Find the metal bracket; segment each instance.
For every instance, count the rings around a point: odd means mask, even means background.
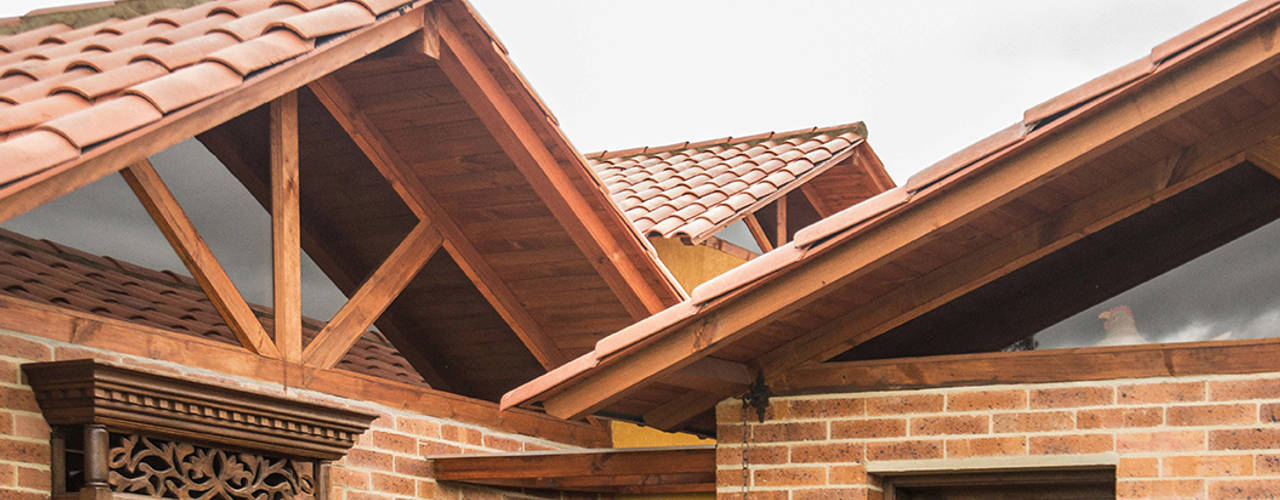
[[[765,419],[765,414],[770,402],[771,392],[769,387],[767,386],[763,372],[758,372],[757,377],[746,393],[742,395],[743,408],[751,407],[755,409],[759,422],[763,423]]]

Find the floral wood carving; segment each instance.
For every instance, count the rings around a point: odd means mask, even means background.
[[[252,500],[310,500],[315,498],[314,463],[201,446],[132,434],[112,434],[108,458],[109,482],[112,491],[183,500],[239,499]]]

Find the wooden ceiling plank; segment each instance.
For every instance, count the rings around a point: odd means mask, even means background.
[[[122,176],[207,296],[242,345],[252,352],[269,357],[279,357],[279,352],[254,313],[228,276],[166,185],[149,161],[143,160],[121,171]]]
[[[506,285],[442,207],[431,196],[419,178],[413,174],[398,152],[394,150],[370,120],[357,106],[341,83],[330,75],[311,83],[309,88],[394,188],[408,206],[421,218],[432,221],[444,237],[443,246],[484,297],[522,341],[543,367],[549,370],[562,364],[568,359],[554,344]]]
[[[272,249],[274,334],[276,346],[284,360],[299,363],[302,357],[301,267],[299,193],[298,104],[297,91],[291,91],[272,101],[269,106],[269,147],[272,200],[271,220],[272,224]]]
[[[322,368],[332,368],[360,337],[365,332],[418,273],[421,268],[441,246],[442,236],[430,221],[421,221],[362,285],[359,289],[316,336],[303,353],[306,364]]]
[[[480,54],[475,52],[459,30],[445,15],[439,15],[436,19],[441,41],[440,66],[493,136],[576,243],[634,318],[638,320],[664,309],[682,296],[673,280],[665,280],[668,289],[658,290],[645,277],[596,211],[579,190],[520,109],[497,80]],[[619,213],[617,220],[627,232],[635,233]],[[606,210],[614,208],[608,199],[601,199]],[[643,245],[639,235],[635,235],[636,244]]]
[[[71,164],[55,167],[4,187],[0,191],[0,222],[4,221],[146,158],[151,155],[266,103],[285,93],[345,66],[420,29],[424,20],[421,12],[410,11],[343,36],[333,42],[319,47],[287,64],[281,64],[255,75],[238,88],[201,101],[168,114],[160,121],[123,135],[86,151]]]
[[[1269,68],[1280,48],[1231,39],[1207,59],[1169,69],[1163,77],[1146,83],[1142,92],[1135,92],[1120,105],[1104,105],[1062,127],[1053,129],[1051,138],[1030,142],[1004,161],[986,168],[981,175],[954,181],[945,197],[923,194],[889,222],[873,227],[860,237],[809,259],[804,265],[782,275],[768,286],[754,287],[710,313],[656,339],[603,368],[592,371],[542,401],[549,414],[563,418],[580,417],[620,399],[647,382],[666,375],[839,288],[844,283],[877,267],[872,264],[886,261],[922,245],[930,233],[961,226],[974,217],[1029,192],[1210,99]],[[1269,121],[1266,127],[1246,128],[1236,137],[1225,137],[1218,143],[1203,143],[1203,156],[1213,161],[1194,160],[1206,171],[1228,168],[1215,164],[1231,162],[1231,157],[1264,140],[1277,130],[1280,114],[1274,109],[1248,122]],[[774,373],[832,351],[861,331],[843,329],[800,338],[771,355],[778,359],[767,373]],[[1280,25],[1263,25],[1269,36],[1280,32]],[[1093,224],[1087,227],[1094,232],[1106,224]],[[1077,217],[1087,213],[1083,206]]]

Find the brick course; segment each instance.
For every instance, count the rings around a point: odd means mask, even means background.
[[[1037,384],[778,397],[765,422],[748,424],[752,451],[751,498],[879,498],[882,492],[877,474],[866,472],[869,465],[889,461],[945,470],[955,460],[1046,460],[1087,454],[1116,464],[1117,498],[1271,498],[1280,496],[1280,373]],[[741,419],[738,400],[723,402],[717,413],[722,443],[718,456],[720,498],[738,498],[741,490]]]

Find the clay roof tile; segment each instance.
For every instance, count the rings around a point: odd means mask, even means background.
[[[227,22],[213,29],[213,31],[228,33],[241,41],[246,41],[260,35],[271,25],[283,19],[301,14],[305,11],[295,6],[285,4],[276,6],[244,16],[232,21]]]
[[[140,127],[158,120],[162,117],[162,113],[147,100],[137,96],[127,95],[99,103],[90,107],[58,118],[45,123],[40,128],[51,130],[60,134],[77,147],[81,149]]]
[[[270,27],[282,27],[291,30],[302,38],[313,39],[332,34],[352,30],[373,23],[375,18],[371,12],[360,4],[353,2],[345,2],[304,14],[287,18],[271,23]]]
[[[0,186],[76,157],[79,153],[78,149],[64,137],[55,133],[37,130],[33,132],[23,134],[0,143],[0,157],[6,160],[0,166]]]
[[[233,69],[242,76],[247,76],[252,72],[300,55],[310,50],[315,42],[302,39],[296,34],[286,30],[276,30],[249,41],[224,48],[209,55],[208,60],[219,62]]]
[[[71,27],[60,23],[51,24],[24,32],[2,37],[0,37],[0,51],[11,53],[35,46],[48,37],[53,35],[71,30]]]
[[[50,96],[11,107],[0,113],[0,132],[10,132],[30,128],[57,117],[88,107],[90,103],[84,98],[75,94],[59,93]]]
[[[226,65],[215,62],[203,62],[131,87],[125,92],[143,97],[162,113],[168,113],[195,102],[238,86],[243,82],[242,77]]]
[[[74,80],[54,88],[54,92],[66,91],[75,93],[87,99],[95,99],[119,91],[136,84],[159,77],[168,72],[166,68],[153,61],[145,60],[138,60],[126,66],[116,68],[94,75]]]

